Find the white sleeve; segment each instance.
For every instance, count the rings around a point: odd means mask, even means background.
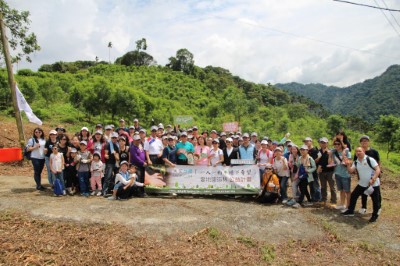
[[[119,182],[118,181],[122,183],[124,185],[128,184],[130,182],[126,180],[122,177],[122,176],[121,174],[117,174],[115,178],[115,183]]]

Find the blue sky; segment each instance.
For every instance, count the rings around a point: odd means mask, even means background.
[[[400,12],[385,12],[397,30],[396,33],[380,10],[341,3],[329,0],[281,0],[247,1],[243,0],[209,1],[186,1],[82,0],[13,0],[8,2],[14,8],[31,11],[31,30],[36,33],[42,50],[32,55],[33,63],[20,62],[17,69],[28,68],[36,70],[41,64],[49,64],[59,61],[92,60],[97,56],[102,60],[108,61],[108,43],[112,41],[111,57],[112,61],[135,48],[135,41],[143,37],[147,39],[148,51],[160,65],[165,65],[172,56],[181,48],[186,48],[194,54],[195,64],[202,67],[209,65],[222,67],[230,70],[233,74],[257,83],[283,83],[287,82],[322,83],[329,85],[347,86],[381,74],[389,65],[400,63]],[[400,1],[390,0],[361,0],[357,2],[373,5],[388,6],[395,9],[400,9]]]

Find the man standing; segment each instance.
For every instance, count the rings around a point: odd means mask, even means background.
[[[337,200],[337,196],[336,192],[335,181],[333,177],[334,166],[328,166],[329,162],[329,155],[328,140],[325,136],[319,140],[320,147],[319,152],[321,156],[318,161],[317,166],[317,170],[321,184],[322,202],[327,203],[327,187],[329,183],[329,186],[331,195],[330,204],[336,204]]]
[[[163,164],[162,156],[162,152],[164,148],[162,142],[157,136],[158,127],[156,126],[152,126],[151,129],[151,137],[147,138],[144,144],[144,149],[146,153],[147,164],[150,165],[155,164],[159,165]]]
[[[318,177],[317,171],[312,172],[314,181],[310,184],[310,192],[313,202],[317,202],[321,200],[321,190],[319,182]],[[313,159],[317,164],[321,156],[319,153],[318,149],[313,146],[312,140],[310,137],[306,137],[303,141],[304,144],[307,145],[309,154]]]
[[[114,169],[116,164],[116,159],[115,155],[119,153],[119,148],[117,144],[118,136],[119,135],[115,132],[114,131],[111,135],[111,142],[108,142],[105,147],[105,161],[106,165],[104,178],[103,191],[103,196],[107,196],[109,191],[112,190],[113,185],[113,177],[114,171],[117,169]]]
[[[146,153],[141,143],[141,139],[139,135],[134,135],[133,140],[133,144],[130,148],[129,153],[130,151],[130,163],[136,166],[137,169],[139,182],[144,183],[145,179],[145,167],[147,166],[146,159]],[[139,197],[145,197],[146,195],[144,191],[144,187],[140,187],[139,189],[138,187],[139,193]]]
[[[370,147],[370,137],[365,135],[361,137],[359,141],[361,146],[364,150],[366,155],[375,159],[379,166],[381,166],[380,163],[380,156],[378,151]],[[367,208],[367,195],[363,194],[362,193],[361,199],[362,197],[362,207],[359,211],[360,214],[366,214]],[[356,155],[354,159],[355,161],[356,159]],[[381,196],[379,200],[381,201]]]
[[[239,151],[241,160],[242,159],[248,159],[255,160],[257,156],[257,153],[254,145],[251,145],[248,133],[244,133],[243,136],[243,144],[239,146]]]
[[[191,152],[192,153],[194,153],[195,152],[193,144],[188,141],[187,140],[187,132],[182,132],[180,136],[180,140],[182,140],[176,144],[176,153],[178,157],[177,158],[177,164],[180,165],[188,165],[188,159],[187,154]]]
[[[366,155],[362,147],[356,147],[356,153],[357,159],[352,163],[348,161],[347,168],[350,173],[357,173],[359,180],[358,184],[355,188],[351,194],[350,204],[347,211],[342,214],[345,216],[354,216],[354,211],[357,200],[359,196],[365,193],[370,194],[373,204],[373,212],[371,217],[369,221],[370,223],[374,222],[378,219],[380,207],[380,181],[379,176],[380,172],[380,168],[378,164],[375,159]],[[371,187],[373,188],[373,192],[371,194]]]
[[[136,118],[134,120],[134,126],[135,132],[139,132],[142,128],[139,124],[139,120]]]

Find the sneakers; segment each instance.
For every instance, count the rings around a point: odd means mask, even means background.
[[[307,201],[302,204],[304,207],[308,207],[313,206],[313,203],[308,201]]]
[[[98,192],[97,192],[96,196],[101,196],[102,194],[102,192],[100,191]]]
[[[344,216],[354,216],[354,211],[347,210],[341,214]]]
[[[341,210],[340,209],[341,213],[347,212],[345,211],[349,210],[346,208]]]
[[[378,217],[381,213],[381,210],[383,209],[380,208],[377,213]]]
[[[288,199],[283,199],[282,202],[282,204],[286,204],[288,201]]]
[[[296,209],[301,207],[302,206],[298,203],[296,203],[292,205],[293,208],[297,208]]]
[[[89,195],[94,196],[96,195],[96,191],[94,189],[94,192],[93,190],[91,194]]]
[[[343,205],[336,205],[335,209],[340,210],[346,209],[347,208]]]
[[[66,192],[67,191],[63,190],[63,196],[66,196]]]
[[[377,215],[373,215],[369,220],[369,223],[373,223],[377,221],[378,217]]]
[[[116,197],[112,196],[110,196],[106,199],[111,200],[116,200]]]
[[[85,197],[89,197],[90,194],[86,192],[80,194]]]
[[[291,206],[295,205],[297,203],[295,199],[291,199],[287,201],[286,204],[286,205]]]
[[[366,214],[367,210],[364,208],[360,208],[358,211],[359,214]]]

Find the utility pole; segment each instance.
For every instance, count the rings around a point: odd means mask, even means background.
[[[8,40],[6,36],[6,30],[5,25],[3,19],[3,15],[0,11],[0,28],[1,40],[3,48],[4,56],[6,64],[8,75],[8,81],[11,91],[12,100],[14,109],[15,117],[17,125],[19,136],[19,140],[21,148],[23,149],[25,145],[25,140],[22,122],[20,111],[18,107],[16,92],[16,86],[14,78],[11,60],[11,57],[9,51],[9,45]]]

